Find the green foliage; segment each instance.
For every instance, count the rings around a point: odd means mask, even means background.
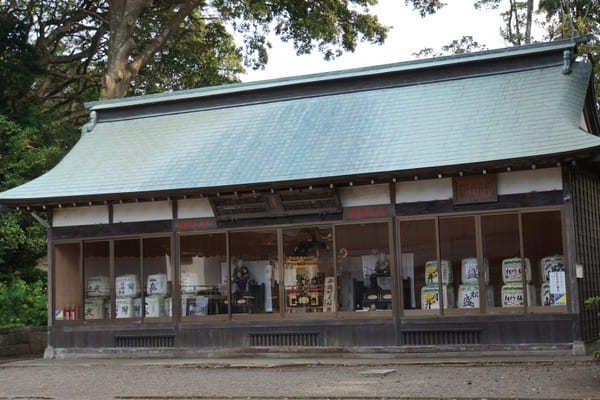
[[[588,307],[594,307],[598,308],[596,306],[600,305],[600,296],[596,296],[586,299],[584,303]],[[600,348],[593,353],[595,359],[600,360]],[[600,345],[600,340],[598,340],[596,344]],[[600,312],[598,315],[599,319],[600,317]]]
[[[545,25],[547,33],[546,40],[557,40],[586,35],[592,35],[589,41],[578,46],[579,55],[585,58],[593,65],[594,77],[595,96],[597,100],[596,106],[600,111],[600,42],[598,35],[600,32],[600,1],[596,0],[541,0],[539,6],[540,12],[544,13],[546,18]]]
[[[200,16],[194,15],[174,33],[173,38],[165,47],[156,52],[153,56],[152,61],[143,67],[135,78],[130,91],[133,94],[148,94],[168,90],[178,90],[229,83],[238,81],[237,75],[244,72],[242,65],[242,57],[235,45],[233,38],[219,21],[211,21],[207,23]],[[139,33],[147,35],[152,32],[147,30]]]
[[[23,99],[28,97],[36,77],[41,71],[38,65],[35,50],[28,42],[28,34],[29,28],[24,22],[20,21],[12,15],[4,12],[0,12],[0,83],[0,113],[16,112],[23,101]]]
[[[481,44],[474,40],[472,36],[464,36],[460,39],[454,40],[448,44],[441,47],[440,51],[436,51],[431,48],[425,48],[413,54],[414,57],[418,58],[433,57],[437,57],[449,55],[469,53],[475,51],[482,51],[487,49],[486,45]]]
[[[14,277],[6,282],[0,282],[0,328],[27,326],[44,326],[47,322],[47,298],[46,277],[31,283],[27,283],[22,279],[18,277]]]
[[[513,0],[478,0],[474,2],[475,9],[481,9],[485,8],[495,10],[500,9],[501,6],[507,6],[500,14],[503,20],[504,27],[500,28],[500,33],[506,42],[516,45],[528,44],[531,40],[530,33],[531,21],[531,16],[533,12],[533,2]]]

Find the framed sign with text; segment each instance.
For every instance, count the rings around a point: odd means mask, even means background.
[[[497,177],[494,173],[487,175],[482,175],[459,177],[453,177],[453,201],[455,205],[482,203],[496,202],[498,200],[497,189]]]

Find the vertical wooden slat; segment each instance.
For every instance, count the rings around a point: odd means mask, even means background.
[[[403,313],[402,309],[404,305],[403,298],[403,294],[402,273],[398,266],[399,265],[396,246],[396,218],[394,217],[387,223],[388,233],[388,251],[390,259],[390,263],[392,286],[392,314],[394,319],[397,320]]]
[[[280,227],[277,231],[277,247],[279,267],[279,304],[280,316],[283,318],[285,315],[286,300],[285,297],[285,285],[284,287],[285,279],[285,259],[283,243],[283,232]]]
[[[51,209],[48,212],[48,220],[49,226],[47,230],[47,247],[48,269],[47,285],[48,289],[48,310],[47,325],[50,327],[54,325],[56,304],[55,291],[56,293],[55,284],[55,265],[54,248],[53,239],[52,216]]]
[[[232,317],[232,306],[231,301],[232,303],[231,288],[231,266],[230,243],[230,232],[226,230],[226,254],[227,276],[227,291],[228,311],[228,315],[230,320]]]
[[[480,215],[476,215],[475,220],[476,249],[476,255],[478,266],[478,271],[479,277],[478,281],[479,289],[479,293],[480,313],[485,313],[487,310],[487,298],[485,276],[484,259],[482,237],[482,219]]]
[[[524,251],[524,240],[523,227],[522,214],[520,211],[518,214],[519,238],[519,244],[520,248],[519,250],[520,254],[521,264],[523,292],[523,309],[524,313],[527,313],[528,306],[528,293],[527,278],[525,258]]]
[[[337,319],[339,311],[338,309],[339,305],[338,296],[339,292],[339,288],[337,287],[338,277],[337,254],[336,231],[336,227],[335,225],[331,227],[332,231],[332,237],[333,265],[334,269],[333,273],[335,285],[334,284],[335,291],[334,289],[335,315]],[[324,289],[324,283],[323,286]],[[324,303],[323,306],[324,309]]]
[[[79,321],[85,319],[85,297],[87,292],[87,286],[85,272],[85,241],[79,241],[79,264],[80,292],[80,302],[79,307],[80,309],[76,311],[76,316]]]
[[[144,276],[144,242],[142,238],[139,239],[140,268],[141,290],[141,307],[140,314],[142,323],[145,319],[145,292],[146,280]]]
[[[105,316],[106,319],[116,319],[116,298],[115,275],[115,241],[110,239],[109,244],[109,278],[111,294],[110,297],[109,312],[109,316]]]
[[[439,301],[439,313],[444,316],[444,306],[445,306],[444,302],[443,281],[443,277],[441,261],[440,235],[440,234],[439,217],[435,218],[436,254],[437,263],[438,279]]]

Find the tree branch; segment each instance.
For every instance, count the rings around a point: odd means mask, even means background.
[[[146,65],[151,58],[166,42],[175,31],[184,19],[191,14],[192,11],[199,5],[201,0],[189,0],[182,3],[168,25],[159,36],[156,37],[142,52],[138,57],[130,66],[132,72],[136,73],[145,65]]]

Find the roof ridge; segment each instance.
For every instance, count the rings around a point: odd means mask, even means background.
[[[98,101],[89,102],[85,103],[85,107],[94,110],[107,109],[180,100],[253,90],[327,80],[343,79],[350,77],[374,75],[407,70],[416,70],[468,62],[553,51],[575,47],[580,43],[588,41],[590,35],[580,37],[551,42],[536,43],[527,45],[515,46],[470,53],[465,53],[432,58],[411,60],[400,62],[325,72],[285,77],[266,80],[225,84],[220,85],[174,91],[168,91],[159,93]]]

